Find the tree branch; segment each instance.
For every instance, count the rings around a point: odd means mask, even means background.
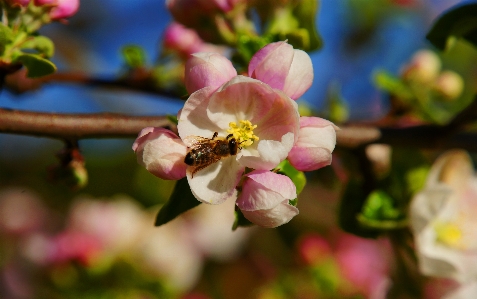
[[[62,139],[108,138],[127,137],[136,137],[142,128],[153,126],[158,127],[173,127],[174,125],[164,116],[129,116],[109,113],[89,114],[62,114],[19,111],[4,109],[0,108],[0,132],[5,133],[10,133]]]
[[[176,127],[164,116],[130,116],[109,113],[87,114],[67,114],[45,113],[4,109],[0,108],[0,133],[10,133],[64,139],[109,138],[127,138],[136,137],[140,130],[146,127]],[[398,147],[408,147],[434,149],[463,148],[472,151],[477,151],[477,133],[461,132],[449,132],[447,127],[427,125],[402,128],[382,128],[358,126],[345,127],[337,132],[337,146],[344,148],[353,148],[373,143],[383,143]]]

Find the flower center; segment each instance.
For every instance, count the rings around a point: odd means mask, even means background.
[[[439,222],[441,223],[436,223],[434,228],[437,236],[437,241],[442,243],[451,247],[457,248],[461,246],[462,236],[462,232],[458,225],[453,223],[449,223]]]
[[[248,120],[240,120],[238,126],[236,122],[230,122],[229,125],[230,129],[228,129],[226,133],[233,134],[234,138],[239,142],[239,146],[242,147],[246,147],[252,145],[254,141],[258,141],[259,137],[254,134],[253,131],[257,126],[258,125],[252,125],[252,123]]]

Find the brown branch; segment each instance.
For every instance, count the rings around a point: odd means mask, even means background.
[[[165,116],[129,116],[109,113],[89,114],[63,114],[8,110],[0,108],[0,133],[10,133],[64,139],[135,137],[141,129],[149,126],[160,127],[175,127]],[[398,147],[408,147],[434,149],[463,148],[472,151],[477,151],[477,133],[459,132],[450,134],[446,127],[429,125],[404,128],[383,128],[350,126],[342,128],[337,134],[337,146],[345,148],[353,148],[373,143],[383,143]]]
[[[171,127],[174,125],[164,116],[129,116],[109,113],[89,114],[62,114],[19,111],[4,109],[0,108],[0,132],[47,137],[62,139],[106,138],[127,137],[136,137],[142,128],[153,126],[158,127]]]

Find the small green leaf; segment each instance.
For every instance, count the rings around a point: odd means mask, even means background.
[[[13,38],[13,34],[11,28],[10,28],[2,23],[0,21],[0,54],[4,54],[3,53],[5,49],[5,46],[11,42]]]
[[[301,193],[304,188],[306,184],[306,178],[305,174],[301,171],[299,171],[292,166],[289,162],[288,160],[284,160],[275,168],[278,169],[278,173],[281,174],[288,176],[292,181],[295,184],[296,188],[297,195]]]
[[[377,220],[394,220],[403,218],[403,214],[399,210],[394,207],[394,200],[385,192],[381,190],[375,190],[369,195],[364,204],[362,210],[362,216],[368,219]]]
[[[26,42],[22,44],[22,49],[33,49],[38,51],[39,53],[37,54],[42,54],[47,58],[51,58],[54,54],[54,44],[48,37],[42,36],[38,36],[30,37]]]
[[[239,208],[236,205],[235,210],[235,220],[233,224],[232,229],[234,231],[239,227],[245,227],[253,225],[255,225],[247,219],[245,217]]]
[[[413,98],[413,95],[408,86],[400,79],[384,71],[377,71],[374,75],[373,79],[375,84],[378,88],[386,91],[398,97],[399,99],[408,100]]]
[[[172,123],[176,125],[178,124],[178,120],[177,116],[168,114],[167,116],[166,114],[166,118]]]
[[[28,72],[27,73],[27,77],[32,78],[36,78],[52,74],[56,71],[56,66],[50,61],[36,54],[28,54],[24,53],[15,57],[13,61],[14,63],[19,62],[23,64],[27,68]]]
[[[146,63],[146,55],[145,51],[142,47],[134,45],[127,45],[129,46],[124,46],[122,49],[122,54],[125,62],[128,67],[132,68],[136,68],[144,66]]]
[[[441,50],[446,50],[450,37],[462,38],[477,47],[477,3],[470,3],[456,6],[443,14],[435,23],[428,33],[426,37],[432,44]]]
[[[306,51],[311,51],[319,49],[323,46],[323,42],[317,30],[316,20],[316,16],[319,8],[319,0],[304,0],[299,2],[299,4],[294,8],[293,13],[300,24],[300,28],[304,28],[308,31],[309,47],[302,49]]]
[[[192,193],[186,177],[177,181],[173,192],[169,200],[161,209],[156,217],[155,226],[160,226],[167,223],[175,218],[181,214],[197,206],[201,203],[194,197]]]

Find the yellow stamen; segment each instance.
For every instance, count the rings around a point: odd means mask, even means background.
[[[254,142],[259,140],[258,136],[254,135],[253,130],[258,126],[256,125],[252,125],[252,123],[248,120],[240,120],[238,126],[236,122],[230,122],[229,125],[230,129],[228,129],[226,133],[233,134],[234,138],[239,142],[241,148],[242,147],[246,147],[252,145],[253,143]]]
[[[436,223],[434,228],[437,235],[437,241],[438,241],[446,245],[457,248],[461,246],[462,234],[460,227],[453,223],[444,223],[440,222],[442,223]]]

